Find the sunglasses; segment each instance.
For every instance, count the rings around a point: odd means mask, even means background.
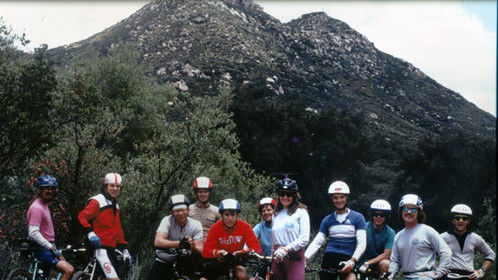
[[[280,192],[279,195],[281,197],[287,196],[288,197],[294,197],[295,195],[295,193],[291,192]]]
[[[466,221],[470,219],[468,216],[464,216],[459,215],[455,216],[452,218],[457,221],[464,220],[462,221]]]
[[[387,217],[387,214],[385,213],[381,213],[376,212],[372,213],[372,216],[375,217],[383,217],[383,218]]]
[[[416,213],[418,210],[417,208],[413,208],[405,207],[404,206],[403,211],[406,212]]]

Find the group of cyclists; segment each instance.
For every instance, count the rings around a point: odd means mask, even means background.
[[[253,252],[272,257],[271,267],[272,279],[304,280],[306,263],[326,244],[319,274],[321,279],[333,279],[356,280],[356,272],[377,271],[380,278],[392,280],[400,271],[404,279],[478,279],[483,277],[494,261],[495,254],[483,238],[468,228],[474,217],[471,208],[464,204],[457,204],[450,210],[453,228],[441,234],[424,223],[426,216],[421,198],[414,194],[406,194],[400,199],[397,210],[398,215],[404,223],[404,228],[397,233],[387,224],[393,212],[389,202],[381,199],[372,202],[370,208],[370,219],[367,223],[362,214],[347,207],[351,188],[343,181],[335,181],[327,189],[335,210],[322,220],[318,233],[310,243],[310,221],[307,206],[302,203],[297,182],[289,178],[280,179],[276,185],[277,200],[267,197],[260,199],[258,206],[262,221],[254,227],[239,218],[242,207],[237,200],[230,198],[222,200],[218,207],[209,202],[213,184],[209,178],[202,176],[195,179],[193,186],[196,202],[192,204],[185,194],[177,194],[170,197],[168,204],[171,214],[162,219],[156,231],[154,242],[155,258],[147,277],[151,280],[173,278],[175,258],[174,248],[190,250],[191,254],[181,265],[191,276],[196,270],[198,279],[216,279],[231,272],[235,279],[249,279],[248,273],[244,267],[243,257]],[[117,173],[110,173],[105,176],[100,194],[90,198],[88,203],[78,216],[79,222],[86,231],[88,241],[94,249],[94,254],[106,279],[115,280],[123,277],[117,267],[116,248],[122,252],[123,260],[131,265],[132,258],[127,248],[120,221],[117,199],[122,189],[122,177]],[[58,185],[56,179],[49,175],[39,176],[36,184],[39,189],[37,198],[30,206],[27,214],[29,238],[36,243],[35,257],[48,267],[62,272],[62,280],[69,279],[75,270],[62,256],[54,243],[55,239],[52,221],[48,205],[54,198],[54,191]],[[479,251],[485,258],[480,268],[474,269],[474,257]]]

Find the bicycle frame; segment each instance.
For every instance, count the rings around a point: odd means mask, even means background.
[[[90,275],[90,278],[88,279],[92,280],[95,275],[96,271],[97,264],[97,260],[94,256],[87,265],[83,271],[88,274]]]
[[[34,259],[30,264],[28,271],[31,275],[32,273],[32,280],[36,280],[38,273],[39,275],[40,270],[39,266],[43,263],[42,262],[37,260],[38,259]],[[56,279],[59,280],[62,276],[62,272],[58,272],[57,277]],[[43,270],[42,279],[45,279],[45,277],[44,277],[46,272],[44,271]]]

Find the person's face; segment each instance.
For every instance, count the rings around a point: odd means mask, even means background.
[[[111,183],[106,185],[105,190],[111,197],[116,198],[117,198],[120,193],[122,186],[121,184],[120,184]]]
[[[182,224],[186,223],[189,211],[188,208],[184,208],[180,209],[172,210],[172,214],[174,218],[178,224]]]
[[[374,226],[378,227],[382,227],[386,222],[387,218],[387,214],[379,211],[376,211],[372,213],[372,221]]]
[[[295,193],[290,192],[286,191],[282,191],[284,192],[279,193],[279,200],[282,205],[284,208],[288,208],[291,203],[293,202]]]
[[[466,231],[468,226],[470,222],[470,218],[468,216],[464,215],[455,215],[453,218],[453,223],[455,227],[456,230],[462,232]]]
[[[210,194],[210,191],[206,189],[198,189],[195,194],[196,194],[197,200],[202,203],[204,203],[208,202]]]
[[[268,222],[272,220],[272,216],[274,211],[272,206],[267,204],[262,207],[261,214],[262,217],[265,222]]]
[[[56,190],[55,188],[43,188],[41,191],[41,197],[43,200],[48,202],[53,200],[55,196]]]
[[[344,194],[334,194],[331,196],[333,204],[335,208],[340,210],[345,209],[347,202],[347,198],[348,196]]]
[[[417,221],[419,209],[414,205],[407,205],[402,208],[402,217],[405,223],[405,224],[409,224],[418,223]]]
[[[222,220],[224,225],[229,228],[233,228],[235,226],[238,216],[238,215],[237,211],[233,210],[224,210],[222,214]]]

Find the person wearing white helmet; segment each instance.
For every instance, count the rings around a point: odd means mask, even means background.
[[[366,247],[366,228],[364,216],[360,213],[348,208],[347,203],[350,193],[349,187],[345,182],[339,181],[335,181],[329,186],[328,193],[331,197],[335,211],[322,220],[319,231],[313,241],[307,249],[305,253],[306,259],[310,259],[319,249],[328,237],[328,242],[326,247],[321,266],[322,270],[331,269],[338,269],[341,279],[353,280],[357,278],[352,271],[356,263],[364,252]],[[334,279],[338,275],[322,272],[319,279]]]
[[[209,202],[210,196],[213,188],[213,184],[209,177],[201,176],[196,178],[193,184],[193,190],[195,195],[197,199],[196,203],[190,206],[189,217],[199,221],[202,225],[203,229],[203,241],[205,241],[210,228],[213,224],[221,219],[219,212],[217,207]]]
[[[149,273],[148,280],[172,279],[174,271],[173,262],[175,258],[175,254],[169,250],[172,248],[179,248],[191,250],[193,254],[190,258],[183,259],[182,265],[179,269],[183,275],[193,275],[192,267],[196,264],[200,262],[200,258],[202,254],[203,245],[202,236],[202,226],[200,222],[189,217],[188,216],[190,201],[184,194],[178,194],[170,197],[168,204],[171,214],[163,218],[156,232],[154,243],[156,256],[155,260]]]
[[[407,194],[401,198],[398,212],[405,225],[404,229],[397,233],[395,237],[388,271],[390,274],[388,279],[394,279],[395,275],[401,270],[405,279],[420,279],[426,280],[442,278],[446,274],[448,266],[451,260],[452,253],[449,247],[436,230],[425,224],[425,214],[421,198],[414,194]],[[436,257],[439,257],[439,264],[436,263]]]
[[[272,240],[271,236],[272,224],[272,220],[275,208],[277,204],[275,200],[269,197],[265,197],[259,201],[258,205],[259,211],[262,217],[263,221],[255,226],[253,230],[259,240],[263,250],[263,255],[268,256],[272,256]]]
[[[217,279],[221,276],[227,275],[230,269],[233,268],[235,279],[247,279],[247,272],[243,266],[242,260],[237,258],[245,255],[251,250],[261,255],[262,250],[259,242],[250,225],[246,222],[238,218],[241,211],[240,203],[234,199],[224,199],[218,206],[222,219],[214,224],[209,231],[203,250],[203,258],[220,260],[211,263],[203,274],[204,279]],[[238,260],[234,263],[228,260],[235,258]]]
[[[376,270],[381,274],[387,272],[390,263],[389,259],[391,254],[395,234],[394,230],[390,227],[386,223],[390,216],[391,212],[391,205],[385,200],[379,199],[372,202],[370,209],[372,220],[366,223],[367,247],[358,264],[359,270],[361,272],[365,272],[370,269]]]
[[[452,279],[478,279],[484,277],[487,270],[489,270],[495,259],[495,254],[488,244],[484,240],[482,237],[468,229],[470,223],[473,216],[471,208],[464,204],[458,204],[453,206],[450,212],[452,217],[452,228],[447,232],[442,233],[441,236],[449,246],[453,253],[449,267],[450,272],[448,273],[447,278]],[[481,267],[477,271],[474,267],[474,257],[476,252],[480,252],[484,257],[484,261]]]
[[[83,210],[79,213],[78,218],[80,223],[86,231],[89,242],[95,250],[95,255],[101,268],[107,279],[119,279],[123,277],[122,272],[117,269],[117,257],[115,249],[122,250],[124,260],[131,266],[132,262],[131,256],[127,248],[127,242],[125,241],[119,215],[120,210],[117,199],[122,189],[122,178],[120,174],[116,173],[107,173],[102,184],[102,193],[90,198],[88,203]]]

